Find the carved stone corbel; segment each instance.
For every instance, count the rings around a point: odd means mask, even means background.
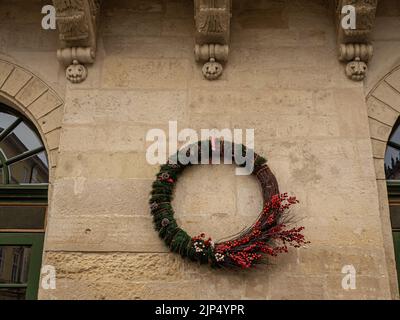
[[[215,80],[222,74],[223,70],[222,62],[226,62],[228,59],[230,35],[230,22],[232,10],[232,0],[195,0],[195,23],[196,27],[195,36],[195,55],[196,61],[201,61],[205,62],[202,71],[206,79],[211,80]]]
[[[335,14],[337,29],[337,38],[338,44],[339,60],[347,63],[345,71],[347,76],[351,79],[356,81],[360,81],[364,79],[368,69],[367,65],[373,54],[373,47],[370,42],[370,38],[375,22],[376,9],[378,0],[335,0]],[[344,29],[342,26],[342,18],[345,16],[342,13],[342,8],[347,5],[350,5],[354,7],[356,11],[356,29]]]
[[[66,78],[73,83],[79,83],[85,80],[88,74],[85,64],[90,64],[94,63],[95,59],[97,43],[96,35],[100,9],[101,0],[53,0],[54,7],[56,8],[56,14],[57,26],[59,31],[60,47],[57,53],[58,60],[66,67]]]

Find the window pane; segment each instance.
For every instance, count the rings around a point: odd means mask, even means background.
[[[26,184],[30,183],[33,184],[44,183],[48,183],[49,175],[48,164],[47,159],[45,153],[42,153],[20,161],[13,164],[9,166],[10,170],[10,180],[12,184]]]
[[[15,229],[40,230],[44,229],[46,208],[44,207],[20,206],[0,206],[0,230],[3,229],[13,230]]]
[[[8,128],[17,118],[14,116],[10,114],[2,112],[0,112],[0,132],[4,131],[3,130]]]
[[[400,151],[392,147],[388,146],[386,151],[385,158],[385,166],[386,178],[389,180],[396,180],[400,179]]]
[[[26,292],[26,288],[0,288],[0,300],[25,300]]]
[[[400,144],[400,127],[399,125],[391,136],[390,139],[391,142],[396,142],[394,143]]]
[[[395,229],[400,230],[400,205],[391,205],[390,208],[391,221],[392,225],[392,229]]]
[[[20,123],[14,130],[13,133],[21,143],[25,146],[27,150],[32,150],[42,146],[42,144],[40,140],[37,136],[35,132],[31,129],[24,123]]]
[[[28,128],[26,124],[22,123],[15,128],[13,132],[8,135],[4,140],[0,142],[0,147],[7,159],[9,159],[21,154],[27,151],[33,150],[37,148],[42,146],[40,141],[32,130]]]
[[[29,265],[31,253],[31,248],[27,246],[0,246],[1,261],[0,270],[0,283],[5,284],[26,284],[28,281],[28,277]]]

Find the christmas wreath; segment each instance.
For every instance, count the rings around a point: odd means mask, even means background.
[[[253,169],[252,174],[256,176],[261,185],[264,203],[263,209],[255,223],[227,241],[215,243],[203,233],[197,236],[191,237],[183,229],[179,227],[174,217],[174,211],[171,204],[174,186],[179,176],[191,163],[185,164],[180,160],[178,155],[180,151],[175,156],[170,158],[167,164],[162,165],[156,179],[153,183],[150,198],[150,207],[156,229],[171,251],[203,264],[209,264],[213,267],[239,268],[246,269],[262,262],[266,256],[276,256],[280,253],[288,252],[288,246],[298,248],[307,243],[302,233],[303,227],[287,227],[289,208],[298,202],[297,198],[285,194],[280,194],[276,178],[268,167],[264,158],[242,145],[229,144],[230,148],[229,155],[226,151],[227,141],[221,140],[218,144],[220,154],[225,157],[229,157],[234,161],[237,150],[243,158],[250,151],[253,155]],[[199,141],[198,143],[188,146],[184,151],[187,156],[195,149],[200,160],[202,147],[206,146],[211,156],[215,150],[215,141]]]

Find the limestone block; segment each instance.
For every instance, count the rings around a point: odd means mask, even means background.
[[[196,216],[204,216],[221,215],[221,219],[225,216],[229,217],[234,216],[236,211],[235,202],[235,165],[202,165],[194,168],[188,168],[180,178],[176,186],[176,191],[173,203],[178,218],[188,215],[188,218],[193,218]]]
[[[317,244],[316,245],[310,246],[306,250],[300,249],[299,252],[298,264],[295,273],[302,274],[319,275],[323,274],[328,275],[341,275],[342,268],[346,265],[352,265],[355,267],[358,276],[380,276],[385,275],[386,267],[382,262],[384,258],[384,252],[377,244],[375,247],[351,246],[321,246]],[[320,258],[324,256],[324,260]]]
[[[152,166],[148,164],[144,153],[128,152],[85,152],[81,153],[71,152],[60,152],[59,166],[57,172],[57,178],[72,177],[101,178],[123,178],[127,179],[132,178],[138,178],[149,179],[154,178],[159,169],[159,166]]]
[[[181,257],[170,254],[157,253],[153,254],[137,253],[105,253],[45,252],[45,264],[49,264],[56,267],[57,275],[58,280],[67,279],[78,281],[105,282],[121,282],[125,281],[129,282],[166,281],[174,281],[183,279]]]
[[[151,124],[156,128],[168,125],[168,121],[182,121],[186,116],[186,112],[185,108],[187,96],[186,92],[179,90],[175,91],[147,90],[134,90],[130,91],[114,90],[105,90],[101,91],[97,90],[75,90],[68,93],[66,100],[66,104],[64,122],[67,124],[77,124],[100,123],[109,126],[111,131],[110,122],[144,123]]]
[[[42,95],[36,100],[28,107],[28,110],[38,119],[44,116],[49,113],[53,110],[62,105],[62,100],[53,92],[49,90]]]
[[[314,108],[315,112],[319,114],[320,115],[335,115],[337,114],[337,110],[335,106],[334,94],[334,90],[328,90],[317,90],[313,92],[313,96],[315,105]]]
[[[262,90],[242,90],[240,91],[227,89],[223,90],[213,91],[208,88],[191,89],[189,104],[191,112],[205,114],[209,113],[213,114],[218,113],[223,114],[227,113],[232,114],[240,118],[239,115],[244,113],[257,115],[262,114],[266,117],[279,115],[308,114],[313,112],[313,96],[311,91],[299,90],[275,90],[267,94]],[[249,100],[253,100],[251,104],[248,103]]]
[[[162,23],[162,17],[160,13],[155,11],[150,15],[146,15],[139,11],[128,11],[121,9],[108,11],[104,8],[105,15],[102,21],[102,30],[105,35],[125,35],[131,37],[138,37],[142,36],[151,37],[158,37],[161,35]]]
[[[340,135],[340,130],[338,121],[334,118],[322,116],[314,115],[312,116],[281,116],[278,118],[278,122],[284,124],[277,127],[277,136],[286,138],[291,137],[332,137]]]
[[[64,113],[64,109],[63,106],[59,106],[46,115],[41,118],[40,117],[39,123],[44,133],[47,133],[56,129],[61,128],[62,121]]]
[[[263,208],[263,200],[261,191],[261,187],[257,179],[253,176],[244,176],[236,178],[236,202],[237,214],[241,216],[251,217],[255,220],[257,214],[261,212]]]
[[[0,60],[0,87],[2,86],[13,70],[14,68],[12,65],[6,62]]]
[[[193,4],[188,2],[184,0],[174,0],[170,1],[165,2],[165,15],[163,15],[167,18],[193,18]]]
[[[22,69],[18,68],[17,68],[13,70],[13,71],[9,76],[3,85],[1,89],[8,94],[13,97],[23,88],[32,77],[32,75]]]
[[[53,150],[58,148],[59,144],[61,129],[59,128],[45,134],[45,137],[49,150]]]
[[[376,174],[376,178],[380,180],[386,180],[385,172],[384,167],[385,166],[384,159],[374,159],[375,170]]]
[[[373,97],[369,97],[371,98],[367,99],[368,113],[369,117],[375,119],[391,126],[394,124],[399,116],[399,112],[393,109],[389,106],[385,104]]]
[[[119,282],[111,281],[113,282],[103,281],[99,280],[95,282],[91,281],[69,280],[62,279],[57,281],[57,290],[41,290],[39,299],[52,300],[70,299],[75,300],[159,300],[172,299],[183,300],[188,298],[195,299],[200,299],[200,292],[202,285],[198,279],[193,279],[189,281],[170,281],[134,282],[123,281]]]
[[[243,29],[239,32],[232,32],[232,41],[238,44],[241,48],[256,47],[265,49],[286,48],[312,47],[314,48],[326,45],[327,41],[326,32],[318,30],[295,30],[288,30],[280,28],[261,28],[255,29],[251,27],[251,23],[260,23],[260,21],[249,22],[244,25],[240,24],[237,26]],[[271,20],[265,19],[262,23],[266,24],[271,23]]]
[[[31,23],[22,23],[12,22],[11,32],[9,32],[7,42],[7,50],[10,52],[33,51],[39,51],[46,52],[53,51],[54,53],[54,48],[57,48],[58,38],[57,33],[42,29],[41,24],[41,20],[43,16],[40,15],[41,11],[41,5],[33,9],[37,16],[37,20]],[[20,11],[22,12],[29,11],[25,8]],[[22,14],[21,18],[26,15]]]
[[[369,136],[369,130],[367,122],[367,114],[365,104],[365,99],[363,91],[355,88],[343,89],[336,89],[334,92],[335,105],[337,109],[339,120],[341,136],[345,137],[364,138]]]
[[[387,84],[383,83],[377,87],[374,91],[372,95],[379,100],[394,109],[400,112],[400,98],[399,100],[400,93],[396,91],[391,87]]]
[[[321,72],[321,68],[317,66],[304,66],[300,63],[289,68],[283,68],[276,71],[277,75],[275,83],[272,87],[295,89],[307,89],[312,90],[321,89],[344,88],[361,88],[361,84],[346,78],[343,74],[343,70],[340,64],[328,68]],[[329,58],[321,58],[324,59],[331,59]]]
[[[369,122],[371,137],[377,139],[384,141],[387,141],[391,132],[392,128],[391,126],[382,123],[374,119],[369,118]]]
[[[51,51],[46,52],[40,51],[25,50],[23,51],[12,52],[12,57],[15,58],[15,61],[20,61],[27,64],[30,71],[34,74],[39,77],[47,83],[51,84],[52,89],[56,90],[59,94],[63,94],[64,90],[65,78],[65,72],[59,67],[59,63],[55,56],[55,52]],[[46,32],[52,32],[51,30]]]
[[[332,239],[336,239],[335,242],[337,246],[371,246],[377,243],[382,243],[382,235],[379,223],[374,226],[352,226],[344,225],[340,222],[326,219],[310,218],[301,222],[307,228],[305,233],[309,241],[323,245],[327,246],[331,243]]]
[[[58,159],[59,155],[59,150],[57,149],[53,149],[48,153],[50,165],[53,168],[57,166]]]
[[[399,92],[400,92],[400,70],[396,70],[388,76],[385,80],[388,84]]]
[[[104,34],[102,38],[102,43],[104,44],[104,48],[108,56],[115,55],[121,55],[133,58],[164,59],[162,58],[189,59],[193,59],[193,38],[185,36],[186,37],[179,36],[157,37],[131,37],[121,34],[114,34],[110,35]],[[186,31],[193,29],[193,25],[185,29]]]
[[[148,199],[151,189],[152,179],[147,180],[135,179],[97,179],[74,178],[70,179],[57,179],[54,184],[53,195],[52,216],[69,217],[73,220],[73,216],[79,216],[83,212],[88,216],[92,216],[101,215],[105,216],[109,214],[128,217],[133,216],[137,216],[150,217]],[[98,190],[102,190],[102,196],[98,198]],[[70,201],[72,197],[75,201]]]
[[[27,106],[28,106],[34,101],[42,95],[48,88],[42,81],[37,78],[34,78],[20,91],[16,97],[17,101],[19,101],[22,105]]]
[[[117,125],[95,125],[75,126],[67,125],[63,127],[63,134],[60,148],[63,151],[69,151],[82,152],[95,151],[100,152],[106,150],[110,152],[130,152],[134,151],[141,152],[145,152],[145,140],[147,131],[153,128],[152,126],[136,125],[124,124]]]
[[[342,287],[341,282],[343,278],[343,274],[339,274],[337,275],[329,275],[326,277],[324,299],[356,300],[377,300],[391,299],[390,294],[387,277],[378,275],[374,276],[357,276],[356,281],[356,290],[344,290]]]
[[[178,60],[174,59],[134,59],[122,56],[113,56],[105,58],[102,75],[102,83],[104,88],[120,88],[143,89],[184,89],[187,85],[189,75],[191,72],[191,64],[189,60],[183,59]]]
[[[191,18],[181,19],[177,19],[167,18],[163,20],[161,28],[161,36],[170,36],[189,37],[193,37],[194,33],[193,22],[193,17],[189,17]]]
[[[123,216],[114,208],[110,208],[106,215],[94,214],[92,209],[88,214],[74,215],[72,220],[70,216],[59,216],[53,215],[48,225],[46,245],[46,250],[65,251],[94,252],[145,252],[149,253],[168,252],[168,248],[160,238],[154,228],[151,215],[145,217],[141,216]]]
[[[324,283],[325,277],[324,275],[312,276],[307,275],[307,277],[300,275],[295,275],[284,273],[276,274],[270,277],[269,287],[267,299],[280,300],[288,300],[295,299],[306,300],[323,299],[324,293]]]

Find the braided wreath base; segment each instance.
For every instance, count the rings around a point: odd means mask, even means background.
[[[168,163],[162,166],[153,184],[150,199],[150,207],[156,229],[171,251],[203,264],[207,264],[217,268],[237,268],[248,269],[263,261],[266,256],[276,256],[280,253],[288,252],[288,246],[299,248],[308,243],[302,233],[303,227],[287,228],[289,208],[298,202],[295,197],[290,197],[286,194],[280,194],[277,181],[267,165],[265,159],[254,152],[254,168],[252,174],[256,176],[261,185],[264,203],[263,209],[253,225],[245,229],[239,234],[224,242],[215,243],[203,233],[197,236],[192,237],[179,227],[174,217],[174,211],[171,204],[174,186],[179,176],[188,165],[182,164],[179,160],[178,154],[170,159]],[[239,150],[240,156],[245,157],[248,151],[244,145],[236,145],[230,142],[232,154],[223,154],[228,142],[222,140],[219,144],[219,149],[224,157],[232,157],[232,161],[235,161],[235,150]],[[201,156],[201,147],[208,146],[210,158],[214,150],[210,141],[200,141],[195,144],[186,147],[184,151],[188,155],[193,149],[197,149],[199,160]]]

